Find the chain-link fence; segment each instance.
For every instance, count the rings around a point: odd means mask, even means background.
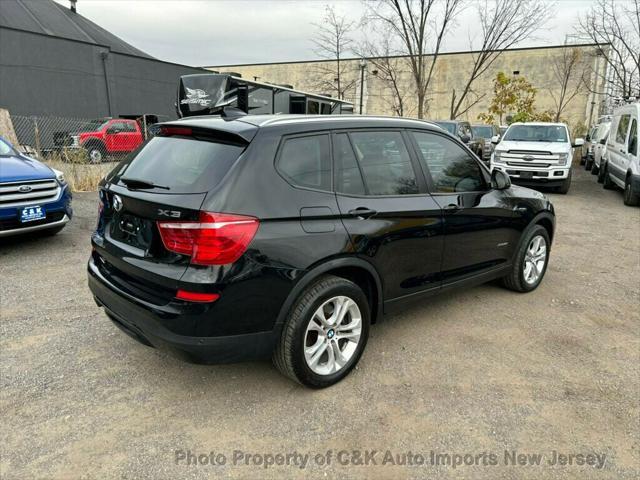
[[[169,119],[165,116],[155,115],[132,116],[121,118],[75,118],[51,116],[32,116],[10,115],[18,142],[18,149],[32,156],[43,159],[60,157],[64,160],[71,156],[75,158],[85,156],[87,162],[98,163],[109,161],[135,150],[145,141],[154,135],[150,126]]]

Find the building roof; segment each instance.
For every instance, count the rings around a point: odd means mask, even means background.
[[[116,36],[79,14],[66,7],[51,0],[0,0],[0,27],[10,28],[63,38],[95,44],[108,47],[114,52],[149,58],[154,58],[146,53],[132,46]]]

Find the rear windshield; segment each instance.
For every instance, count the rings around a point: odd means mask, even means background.
[[[237,145],[177,137],[154,137],[131,159],[126,161],[118,167],[115,173],[119,178],[135,179],[151,183],[170,193],[201,193],[206,192],[218,185],[245,147]]]
[[[559,125],[511,125],[504,136],[504,140],[511,141],[544,142],[568,142],[566,127]]]
[[[488,139],[492,138],[493,134],[493,128],[490,126],[473,126],[472,129],[474,136],[482,138]]]
[[[456,125],[455,123],[447,122],[436,122],[437,125],[444,129],[448,132],[453,135],[455,135],[456,131]]]

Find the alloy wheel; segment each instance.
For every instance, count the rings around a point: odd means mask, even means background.
[[[547,255],[547,246],[545,238],[541,235],[536,235],[531,240],[528,246],[525,254],[523,272],[525,282],[531,285],[537,283],[543,273]]]
[[[316,310],[308,324],[304,339],[304,353],[307,366],[315,373],[319,375],[329,375],[338,372],[349,362],[356,352],[362,336],[362,315],[356,302],[347,296],[335,296],[326,301]]]

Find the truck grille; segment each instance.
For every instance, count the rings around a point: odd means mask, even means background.
[[[548,168],[559,164],[559,155],[546,151],[511,150],[501,155],[501,160],[509,166],[518,167]]]
[[[5,207],[14,207],[54,201],[58,198],[61,190],[58,182],[54,179],[44,179],[46,180],[24,181],[20,182],[0,183],[0,208]]]

